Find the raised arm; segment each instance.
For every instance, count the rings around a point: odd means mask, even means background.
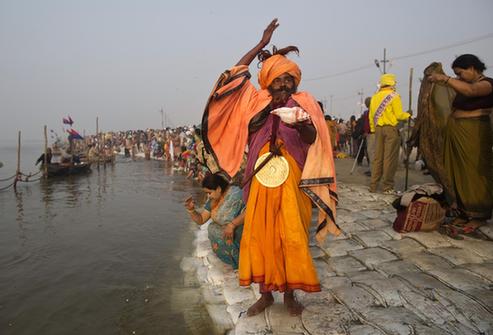
[[[489,82],[485,81],[481,81],[470,83],[464,81],[457,78],[451,77],[445,74],[433,73],[428,77],[430,81],[442,83],[449,86],[459,93],[465,96],[472,97],[481,96],[485,96],[491,93],[493,88]]]
[[[248,66],[262,49],[269,44],[274,31],[279,26],[277,17],[276,19],[272,20],[270,24],[265,28],[261,41],[241,58],[235,66],[243,65],[247,65]]]

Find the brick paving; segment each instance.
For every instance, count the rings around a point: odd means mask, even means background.
[[[329,238],[321,247],[310,241],[311,250],[323,289],[321,293],[311,294],[297,292],[297,298],[306,306],[300,317],[290,317],[282,304],[281,295],[275,295],[276,303],[258,316],[247,318],[244,312],[258,298],[258,287],[242,288],[238,286],[237,274],[228,267],[214,260],[210,247],[206,242],[207,231],[204,226],[197,232],[196,257],[192,260],[184,260],[189,270],[193,270],[203,288],[203,300],[219,333],[242,335],[251,334],[298,335],[339,334],[361,335],[393,334],[493,334],[493,241],[475,240],[467,237],[463,240],[454,240],[437,232],[402,234],[394,232],[391,227],[395,211],[390,205],[393,197],[380,194],[370,194],[365,186],[340,184],[338,192],[340,201],[337,219],[344,233],[338,238]],[[493,224],[489,224],[481,229],[483,233],[493,240]]]

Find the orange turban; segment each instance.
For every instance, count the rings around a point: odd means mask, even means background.
[[[285,73],[287,73],[293,77],[295,81],[296,86],[298,86],[301,80],[301,71],[296,63],[288,59],[284,56],[280,55],[273,55],[263,62],[262,67],[258,75],[258,81],[260,85],[261,89],[266,89],[272,82],[276,78],[280,76]]]

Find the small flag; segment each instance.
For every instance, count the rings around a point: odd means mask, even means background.
[[[66,131],[70,134],[69,137],[71,139],[78,139],[82,140],[83,138],[78,132],[73,129],[70,129]]]
[[[74,122],[69,115],[67,118],[63,118],[62,120],[64,125],[65,124],[72,125]]]

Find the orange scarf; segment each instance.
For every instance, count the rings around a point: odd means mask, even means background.
[[[248,126],[251,119],[270,104],[271,98],[269,92],[265,89],[257,90],[249,81],[250,75],[248,71],[248,67],[243,65],[235,67],[223,73],[217,82],[210,96],[203,116],[202,127],[204,143],[207,149],[214,157],[223,171],[232,177],[239,171],[243,155],[247,145],[248,137]],[[329,133],[322,111],[316,100],[309,94],[305,92],[300,92],[292,95],[293,99],[309,114],[317,132],[316,140],[310,147],[302,174],[300,186],[303,190],[319,208],[318,225],[316,237],[319,242],[323,241],[329,232],[338,236],[341,232],[335,223],[336,217],[337,192],[333,156]],[[259,80],[276,79],[272,76],[279,71],[272,67],[269,72],[269,76],[259,75]]]

